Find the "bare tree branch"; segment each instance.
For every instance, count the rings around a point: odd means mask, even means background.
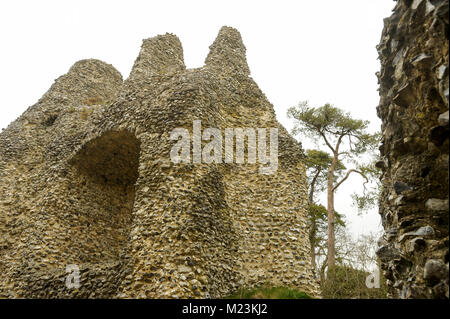
[[[319,131],[319,133],[323,138],[326,144],[331,150],[334,154],[335,153],[335,149],[332,146],[326,137],[326,136],[323,132]]]
[[[333,187],[333,191],[335,191],[349,176],[352,172],[360,174],[366,181],[365,180],[364,186],[365,188],[365,184],[369,182],[369,181],[366,175],[362,172],[358,170],[354,169],[350,169],[342,179]]]

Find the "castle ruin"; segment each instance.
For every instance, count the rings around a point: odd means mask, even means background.
[[[309,253],[307,214],[307,185],[302,148],[276,120],[273,107],[250,76],[240,34],[233,28],[223,27],[211,47],[203,68],[186,69],[180,40],[174,35],[166,34],[144,40],[129,77],[124,82],[113,66],[97,60],[83,60],[75,63],[65,75],[59,77],[44,96],[0,134],[0,298],[220,298],[242,287],[252,287],[268,283],[300,289],[313,296],[318,296],[318,284],[314,278]],[[201,120],[203,127],[226,128],[278,128],[278,170],[273,174],[259,174],[259,164],[213,163],[172,163],[169,153],[175,142],[169,137],[173,128],[185,128],[191,132],[193,120]],[[67,286],[68,270],[79,270],[79,287]]]
[[[377,164],[383,171],[381,179],[383,187],[380,205],[380,212],[385,232],[379,243],[378,255],[390,290],[389,297],[394,298],[449,298],[449,127],[449,33],[449,0],[398,0],[391,17],[386,19],[382,37],[378,49],[382,67],[379,74],[380,88],[380,103],[377,110],[383,122],[382,127],[383,140],[380,148],[381,160]]]

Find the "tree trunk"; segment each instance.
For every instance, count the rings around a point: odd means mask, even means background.
[[[310,253],[311,258],[311,262],[314,274],[316,274],[316,263],[315,259],[316,255],[315,252],[315,248],[312,244],[311,246]]]
[[[337,156],[338,158],[337,152],[335,152],[332,163],[330,167],[328,172],[327,195],[328,226],[328,271],[334,267],[335,263],[335,248],[334,219],[334,189],[333,191],[334,183],[334,174],[335,168],[337,164]]]
[[[313,218],[311,218],[311,226],[309,234],[310,246],[310,250],[311,264],[315,275],[316,271],[315,250],[315,245],[314,245],[316,233],[316,226],[315,219]]]
[[[327,253],[326,260],[324,260],[321,267],[320,268],[319,272],[320,278],[320,282],[322,286],[325,282],[325,270],[327,263],[328,258],[328,254]]]
[[[322,170],[318,170],[313,179],[310,185],[310,190],[308,198],[310,204],[313,203],[313,199],[315,188],[315,184],[318,177],[321,171]]]
[[[310,216],[311,225],[310,226],[310,250],[311,262],[314,273],[316,273],[315,249],[315,245],[313,244],[315,241],[316,231],[316,227],[315,216]],[[309,205],[313,205],[313,199],[315,188],[315,184],[319,175],[320,175],[322,169],[318,169],[312,181],[310,186],[309,199]]]

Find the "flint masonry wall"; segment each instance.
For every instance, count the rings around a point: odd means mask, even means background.
[[[250,287],[266,283],[295,287],[315,296],[318,292],[309,257],[306,210],[307,204],[307,186],[302,148],[276,120],[273,108],[251,77],[240,35],[234,28],[223,27],[212,46],[203,68],[185,69],[181,44],[176,36],[167,34],[145,40],[128,79],[123,82],[121,76],[112,66],[98,60],[84,60],[76,63],[67,74],[59,78],[46,94],[0,134],[0,297],[12,298],[17,297],[194,298],[222,297],[241,287]],[[173,164],[170,159],[170,151],[175,142],[169,138],[173,128],[184,127],[192,133],[192,122],[201,119],[203,128],[214,127],[224,131],[225,127],[279,128],[279,169],[272,175],[259,174],[259,164]],[[65,284],[69,263],[80,267],[81,283],[79,289],[68,289]]]
[[[449,170],[449,129],[448,118],[449,114],[448,43],[448,1],[431,0],[415,1],[398,0],[391,17],[386,19],[381,41],[378,47],[382,67],[379,74],[380,90],[380,103],[377,110],[383,122],[382,127],[383,140],[380,149],[382,160],[376,164],[384,171],[381,180],[384,187],[380,204],[380,208],[385,234],[380,240],[378,254],[382,262],[382,266],[390,288],[390,296],[396,298],[449,298],[448,282],[449,270],[449,200]]]

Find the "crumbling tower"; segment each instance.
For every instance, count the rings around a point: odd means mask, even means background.
[[[307,203],[307,183],[301,147],[277,121],[272,106],[250,76],[240,34],[233,28],[223,27],[212,45],[204,67],[186,70],[180,41],[172,33],[145,40],[128,79],[123,82],[121,76],[112,66],[96,60],[84,60],[76,63],[67,74],[57,79],[48,92],[0,135],[0,297],[17,297],[193,298],[222,297],[241,287],[250,287],[267,283],[298,288],[314,296],[318,294],[318,287],[313,275],[310,261],[306,211]],[[278,171],[269,175],[259,174],[258,164],[214,163],[172,163],[169,152],[176,141],[169,139],[173,128],[185,128],[192,132],[193,120],[201,120],[202,127],[227,128],[278,128]],[[76,288],[66,286],[68,265],[79,269],[80,286]]]

